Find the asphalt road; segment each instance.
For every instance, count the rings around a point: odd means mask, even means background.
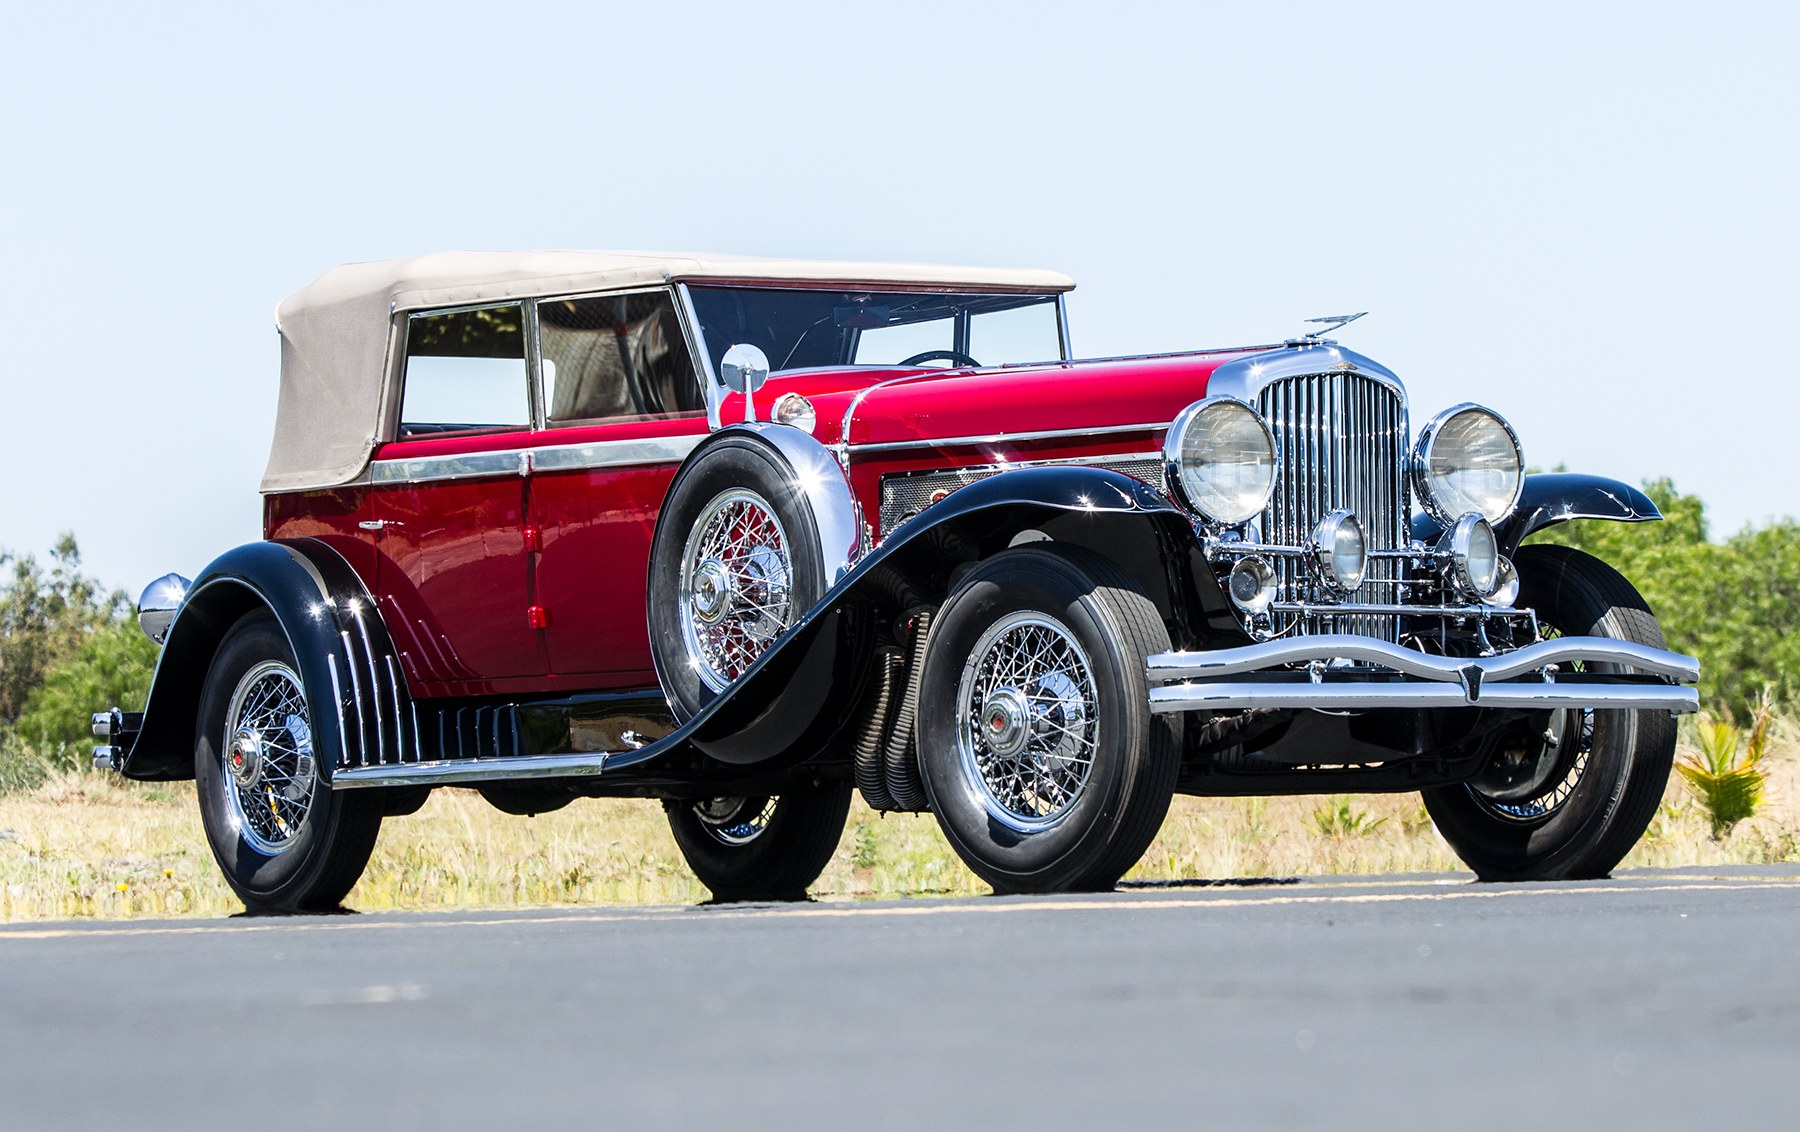
[[[1800,1127],[1800,868],[1643,872],[1586,884],[1496,886],[1440,877],[1122,890],[1109,896],[706,908],[591,909],[0,927],[0,1129],[716,1127],[1693,1128]]]

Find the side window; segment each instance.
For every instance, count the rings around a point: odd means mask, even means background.
[[[555,424],[583,421],[649,419],[703,413],[703,397],[669,292],[657,291],[572,299],[545,299],[538,302],[538,325],[548,422]]]
[[[399,436],[404,437],[466,431],[525,428],[529,426],[529,392],[521,305],[510,305],[409,318]]]

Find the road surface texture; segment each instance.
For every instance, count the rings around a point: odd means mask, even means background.
[[[611,908],[0,926],[0,1129],[577,1128],[1444,1128],[1800,1128],[1800,868],[1650,871],[1576,885],[1479,885],[1455,876],[1133,888],[1098,896],[681,908]]]

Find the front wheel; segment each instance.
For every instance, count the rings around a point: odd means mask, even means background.
[[[1109,889],[1142,856],[1167,813],[1179,767],[1179,718],[1149,711],[1145,658],[1169,648],[1169,637],[1156,609],[1131,577],[1105,558],[1082,549],[1053,546],[1009,549],[978,564],[945,602],[931,630],[919,694],[918,748],[924,784],[942,831],[968,867],[999,892],[1047,892]]]
[[[1481,879],[1502,881],[1599,878],[1608,875],[1642,835],[1662,798],[1672,766],[1676,729],[1669,714],[1648,710],[1568,709],[1547,714],[1542,731],[1521,748],[1506,750],[1470,782],[1423,791],[1424,803],[1440,834]],[[1604,562],[1575,549],[1535,544],[1519,550],[1516,561],[1521,577],[1520,605],[1536,610],[1544,636],[1585,635],[1615,638],[1661,648],[1666,646],[1656,619],[1633,586]],[[1594,671],[1616,671],[1613,666],[1593,665]]]
[[[245,616],[225,637],[207,675],[200,700],[194,767],[202,821],[215,857],[228,883],[250,911],[325,911],[336,907],[361,875],[372,851],[381,822],[383,800],[372,795],[348,797],[332,790],[313,741],[315,697],[306,689],[288,640],[271,613],[262,611]]]
[[[810,785],[797,785],[779,796],[732,796],[698,800],[672,800],[665,803],[672,834],[690,868],[718,901],[801,900],[828,863],[846,826],[852,788],[846,783],[828,781]]]

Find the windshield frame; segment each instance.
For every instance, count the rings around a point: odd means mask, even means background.
[[[1018,296],[1053,303],[1058,356],[1031,362],[1005,363],[981,367],[999,369],[1011,365],[1040,364],[1069,364],[1073,359],[1065,293],[1034,290],[1013,292],[999,287],[935,287],[901,283],[859,283],[850,288],[840,284],[806,286],[787,280],[708,280],[695,284],[680,280],[675,284],[680,314],[687,328],[706,389],[707,412],[711,429],[721,428],[718,406],[727,392],[714,364],[715,344],[721,353],[735,343],[708,343],[692,291],[693,285],[709,290],[753,290],[842,294],[847,292],[922,295]],[[894,363],[862,364],[843,362],[841,368],[875,371],[898,368]],[[817,367],[797,366],[783,367],[780,359],[771,359],[771,375]],[[969,315],[956,320],[966,329]]]

